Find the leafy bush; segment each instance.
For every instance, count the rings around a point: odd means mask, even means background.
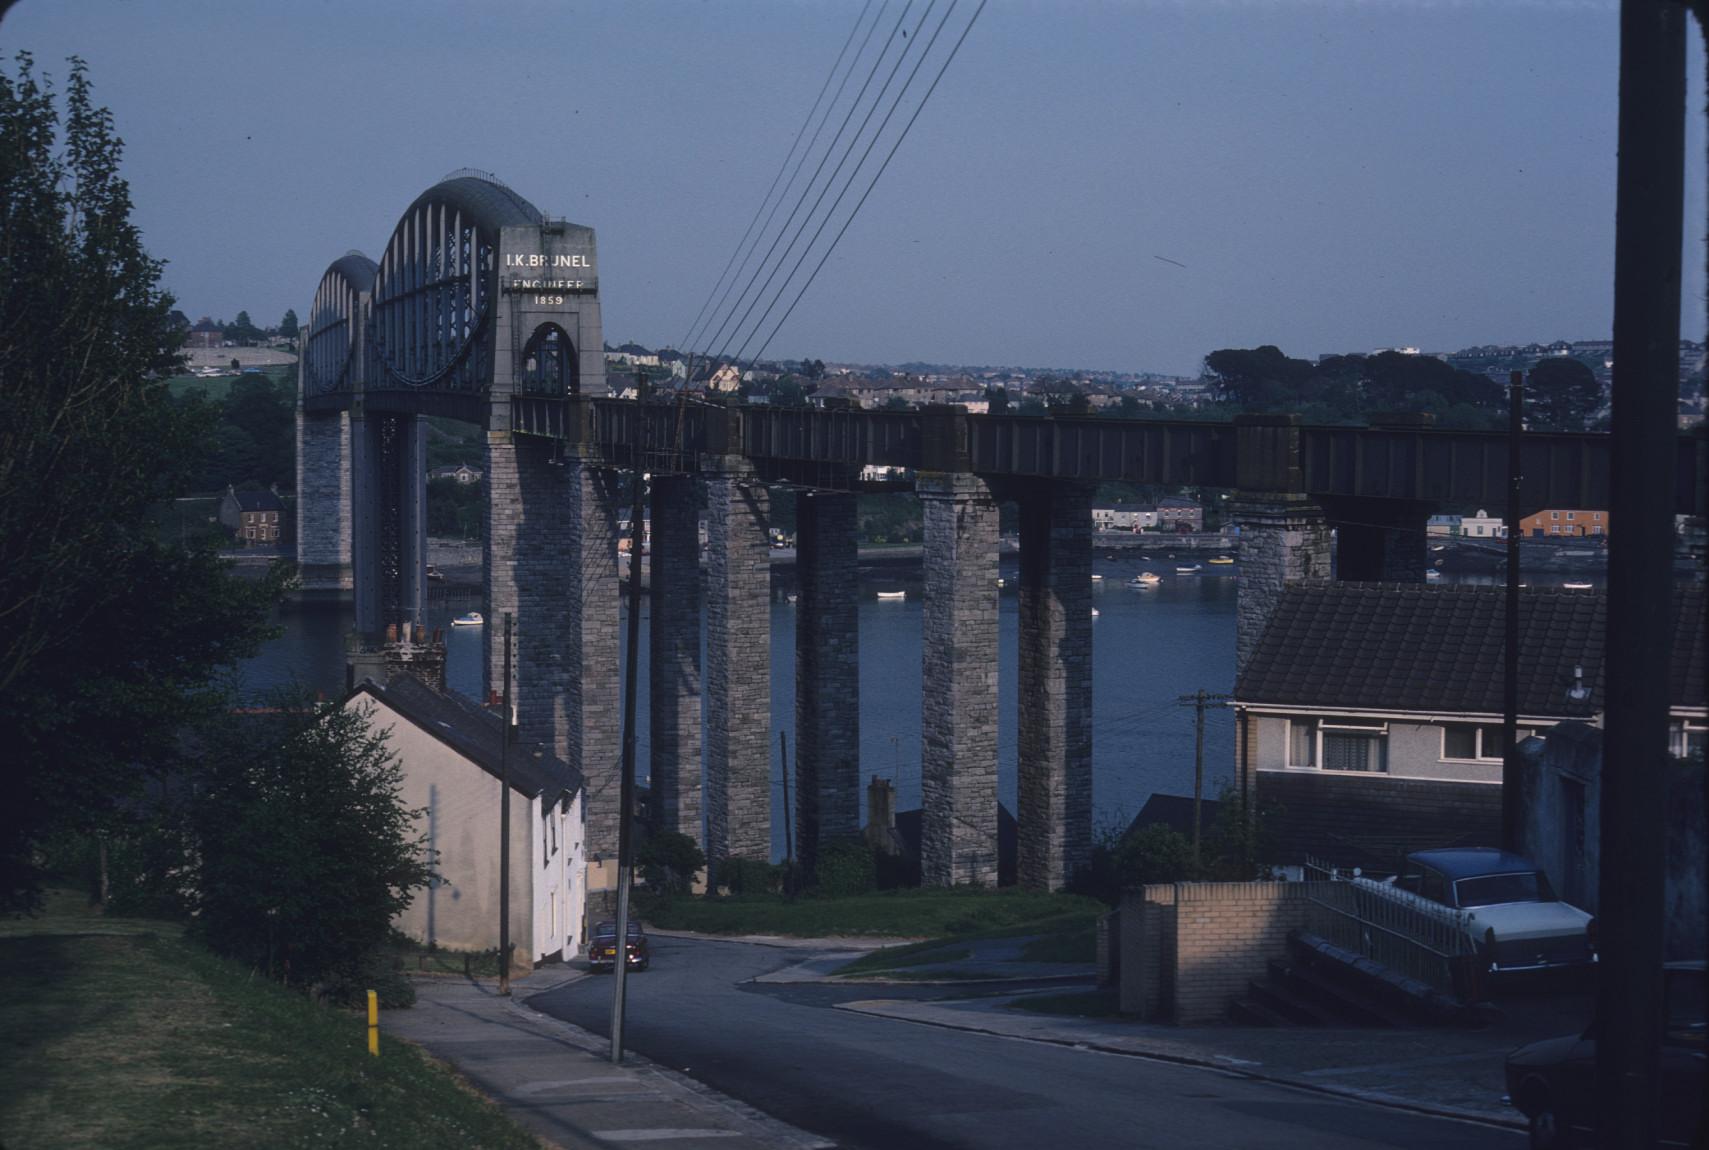
[[[363,954],[348,964],[332,971],[319,989],[325,999],[339,1005],[362,1008],[366,1006],[366,991],[375,990],[379,1007],[386,1010],[412,1007],[417,997],[414,986],[404,973],[402,961],[390,950],[374,949]]]
[[[1153,824],[1142,828],[1125,838],[1117,854],[1118,868],[1125,886],[1131,887],[1154,883],[1180,882],[1195,877],[1191,842],[1186,836],[1163,824]]]
[[[764,860],[733,857],[720,860],[716,868],[716,882],[734,895],[775,893],[780,889],[782,881],[782,868]]]
[[[301,985],[352,978],[387,940],[391,922],[432,875],[428,853],[399,797],[402,779],[397,760],[362,714],[334,705],[288,707],[266,716],[238,716],[210,731],[200,755],[200,791],[189,811],[197,849],[193,883],[199,930],[212,948]]]
[[[642,877],[648,888],[663,897],[688,894],[695,874],[706,866],[706,857],[693,837],[679,832],[664,831],[651,834],[637,853],[637,862]]]
[[[877,866],[874,849],[861,838],[839,838],[821,844],[815,866],[815,888],[819,894],[834,897],[869,893],[877,888]]]

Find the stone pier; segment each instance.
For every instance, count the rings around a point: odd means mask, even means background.
[[[1244,492],[1232,502],[1230,513],[1240,532],[1240,577],[1237,590],[1236,635],[1236,676],[1243,672],[1286,586],[1298,583],[1327,582],[1330,578],[1330,529],[1321,509],[1303,495],[1278,494],[1247,496]]]
[[[820,843],[859,836],[860,783],[857,498],[853,493],[819,491],[800,494],[797,500],[797,573],[795,743],[796,853],[807,875],[814,874]]]
[[[356,630],[371,637],[391,626],[425,622],[426,527],[425,420],[418,416],[383,413],[372,413],[352,419],[352,548]]]
[[[770,675],[768,492],[741,457],[714,457],[705,469],[708,506],[708,559],[706,577],[706,733],[704,798],[707,821],[706,852],[710,861],[733,857],[771,860]]]
[[[916,484],[923,510],[925,595],[922,625],[923,656],[921,873],[923,886],[997,884],[998,510],[987,484],[969,473],[921,472]]]
[[[1090,860],[1092,809],[1092,553],[1091,488],[1078,484],[1040,482],[1028,488],[1020,501],[1020,572],[1018,596],[1018,882],[1033,890],[1060,890]]]
[[[1324,508],[1336,531],[1336,575],[1340,581],[1423,582],[1429,565],[1427,525],[1432,505],[1398,500],[1340,499]]]
[[[684,833],[703,845],[701,769],[702,681],[700,659],[699,503],[695,479],[687,475],[653,476],[650,517],[649,676],[649,723],[652,793],[661,829]]]
[[[489,431],[485,456],[485,479],[489,493],[483,557],[486,623],[482,635],[488,692],[503,692],[504,614],[512,614],[511,694],[517,719],[516,745],[524,751],[541,746],[582,772],[586,782],[587,858],[616,854],[620,720],[618,689],[618,595],[613,504],[610,475],[573,457],[557,459],[551,443]]]
[[[352,476],[353,454],[351,420],[348,412],[306,413],[300,407],[297,413],[296,468],[298,477],[297,530],[297,556],[301,592],[308,598],[345,598],[353,592],[352,551]]]

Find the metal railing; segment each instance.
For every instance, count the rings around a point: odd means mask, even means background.
[[[1439,906],[1340,869],[1316,859],[1308,858],[1304,870],[1311,890],[1313,932],[1339,948],[1370,959],[1394,971],[1416,979],[1465,1002],[1471,992],[1470,981],[1476,965],[1476,950],[1465,912]]]

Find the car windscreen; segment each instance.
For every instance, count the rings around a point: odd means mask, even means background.
[[[1545,876],[1541,872],[1531,871],[1479,876],[1457,880],[1455,884],[1456,906],[1463,908],[1532,901],[1554,901],[1555,897]]]
[[[595,938],[615,938],[617,932],[615,922],[603,922],[596,925],[594,932]],[[637,937],[642,933],[639,922],[629,922],[627,931],[629,938]]]

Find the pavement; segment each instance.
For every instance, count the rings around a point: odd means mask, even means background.
[[[382,1032],[391,1038],[408,1040],[454,1066],[465,1078],[548,1144],[568,1150],[614,1146],[664,1146],[676,1150],[803,1150],[834,1144],[771,1118],[629,1051],[620,1067],[609,1060],[609,1041],[526,1007],[523,998],[565,986],[588,976],[556,969],[513,980],[513,997],[499,997],[494,981],[444,977],[416,979],[417,1001],[413,1009],[383,1013]]]

